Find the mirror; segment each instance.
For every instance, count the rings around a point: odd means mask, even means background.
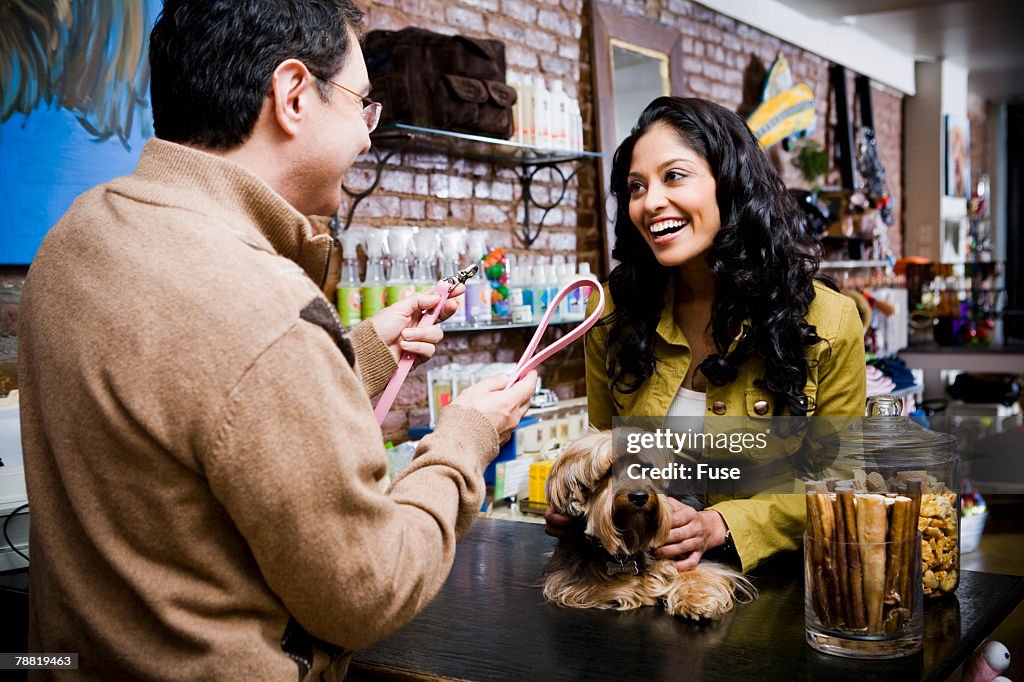
[[[616,147],[629,133],[633,124],[648,103],[657,97],[670,94],[668,59],[667,55],[613,38],[610,42],[614,104],[615,143]]]
[[[608,188],[613,154],[619,143],[625,138],[645,107],[657,96],[683,93],[682,36],[678,31],[640,17],[626,15],[609,5],[597,1],[591,3],[593,42],[593,66],[595,89],[595,124],[599,149],[602,154],[598,205],[603,207],[602,224],[605,256],[603,274],[607,274],[613,266],[611,251],[614,245],[614,227],[615,205]]]

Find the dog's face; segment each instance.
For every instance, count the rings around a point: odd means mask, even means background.
[[[671,527],[669,508],[660,492],[647,481],[633,480],[625,475],[614,476],[612,466],[615,459],[610,431],[587,434],[571,444],[553,466],[547,481],[547,495],[550,504],[563,514],[584,519],[586,534],[598,540],[610,555],[631,555],[663,544]]]

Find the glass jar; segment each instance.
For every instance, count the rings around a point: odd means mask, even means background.
[[[838,434],[839,457],[829,471],[834,474],[825,480],[828,486],[849,485],[857,492],[874,493],[889,497],[920,493],[918,528],[921,533],[922,588],[924,597],[935,597],[953,593],[959,582],[960,492],[962,484],[962,464],[955,448],[956,436],[930,430],[901,415],[902,399],[891,396],[880,396],[869,399],[866,417]]]
[[[842,540],[821,538],[821,527],[810,523],[805,538],[805,622],[806,638],[811,647],[824,653],[851,658],[897,658],[920,652],[923,642],[923,611],[920,574],[920,534],[902,519],[890,514],[893,523],[901,525],[894,540],[873,542],[869,532],[876,521],[880,530],[887,530],[885,503],[880,496],[867,494],[861,498],[859,507],[867,508],[872,500],[879,508],[880,520],[861,519],[861,536],[856,532]],[[821,502],[813,499],[820,496],[808,494],[808,511]],[[905,505],[904,511],[910,507],[910,499],[901,497]],[[837,517],[839,526],[844,526],[841,510]],[[835,505],[835,499],[824,504]]]

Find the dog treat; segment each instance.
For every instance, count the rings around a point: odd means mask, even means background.
[[[861,547],[864,593],[869,632],[875,633],[881,631],[885,573],[886,549],[885,543],[886,533],[886,515],[885,498],[874,495],[863,495],[857,501],[857,537]]]
[[[821,625],[829,629],[861,635],[898,635],[909,625],[915,605],[913,600],[919,578],[915,537],[918,529],[913,523],[921,501],[921,480],[914,478],[904,481],[909,494],[890,496],[856,492],[852,486],[839,486],[832,492],[822,492],[823,482],[807,482],[807,530],[810,540],[807,576],[811,605]]]
[[[955,493],[950,492],[938,494],[926,494],[922,496],[918,527],[922,535],[922,570],[923,590],[926,597],[949,593],[956,588],[959,562],[959,546],[958,542]]]
[[[850,600],[850,618],[848,622],[850,626],[858,629],[866,627],[866,617],[865,612],[860,554],[855,531],[856,523],[854,500],[854,492],[850,489],[841,489],[837,494],[842,510],[846,531],[842,539],[846,543],[847,565],[847,571],[846,582],[849,586]]]
[[[879,471],[867,474],[858,468],[854,473],[854,481],[865,480],[868,491],[907,495],[913,502],[914,508],[907,523],[913,523],[916,518],[916,527],[921,533],[921,547],[923,592],[926,597],[937,596],[952,592],[957,584],[959,561],[958,517],[956,493],[945,484],[923,470],[897,471],[886,480]]]

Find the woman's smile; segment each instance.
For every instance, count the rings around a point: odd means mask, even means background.
[[[666,266],[680,265],[708,251],[721,225],[716,194],[716,184],[709,165],[698,153],[686,144],[677,132],[664,125],[655,125],[638,139],[635,145],[627,181],[630,193],[629,212],[632,221],[652,249],[659,263]]]

